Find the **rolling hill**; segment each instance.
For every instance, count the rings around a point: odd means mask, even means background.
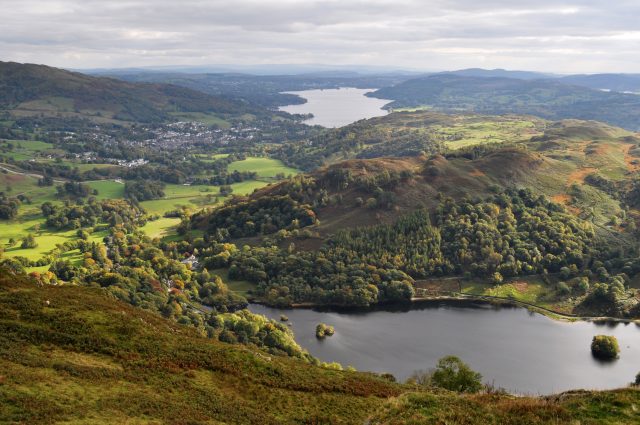
[[[49,116],[71,118],[86,118],[99,122],[109,121],[132,122],[157,122],[169,119],[172,112],[203,112],[219,114],[239,114],[258,109],[226,98],[213,96],[183,87],[167,84],[131,83],[109,78],[91,76],[42,65],[22,64],[11,62],[0,62],[0,110],[8,111],[14,117]]]
[[[283,105],[300,104],[306,102],[301,97],[284,92],[314,89],[326,89],[342,87],[375,88],[392,85],[407,79],[406,75],[396,75],[392,74],[380,76],[343,73],[327,73],[292,75],[254,75],[234,73],[198,73],[140,72],[114,72],[108,75],[131,82],[167,83],[218,96],[224,96],[242,100],[248,104],[272,108]]]
[[[448,74],[440,74],[412,79],[390,87],[380,89],[367,95],[374,97],[395,100],[386,107],[390,109],[428,107],[447,112],[466,111],[488,114],[526,114],[554,120],[571,118],[600,121],[632,130],[640,130],[640,96],[613,92],[605,92],[588,88],[566,84],[557,79],[541,80],[524,80],[512,78],[498,78],[472,77]]]
[[[572,75],[560,78],[562,79],[559,80],[565,83],[587,87],[594,89],[615,91],[620,92],[627,92],[640,93],[640,74],[588,74],[586,75]]]
[[[415,292],[424,289],[448,296],[494,294],[510,290],[510,285],[529,278],[537,294],[518,293],[503,297],[506,302],[521,299],[552,312],[569,315],[638,318],[640,305],[637,231],[640,217],[637,176],[640,159],[640,139],[631,132],[597,122],[573,120],[540,123],[525,132],[504,133],[505,141],[499,142],[484,138],[488,127],[497,135],[505,117],[451,116],[447,123],[431,112],[405,112],[390,115],[380,131],[398,134],[399,127],[420,127],[417,123],[433,120],[444,134],[455,135],[449,142],[468,141],[465,134],[482,122],[480,136],[466,146],[407,157],[386,157],[356,158],[362,147],[350,144],[355,140],[365,141],[365,123],[359,123],[360,135],[329,140],[338,147],[326,166],[307,175],[264,188],[245,198],[237,198],[223,209],[196,213],[185,228],[202,231],[211,239],[256,247],[223,262],[215,250],[211,262],[233,269],[234,275],[254,283],[256,300],[281,305],[312,303],[338,305],[370,305],[412,300]],[[618,299],[589,304],[593,291],[559,291],[561,269],[573,268],[571,285],[577,285],[580,276],[590,278],[594,289],[616,277],[625,281]],[[375,281],[378,290],[358,288],[358,276]],[[442,275],[461,284],[452,289],[436,280]],[[507,211],[519,211],[512,227],[499,224],[513,218]],[[543,253],[544,260],[531,262],[527,252]],[[495,268],[489,271],[480,265],[492,261],[487,257],[493,255]],[[511,128],[524,117],[512,117],[505,127]],[[314,269],[313,264],[325,264],[322,274]],[[498,268],[511,278],[504,281],[503,274],[492,275]],[[394,138],[377,144],[394,146]],[[542,223],[542,235],[531,230]],[[370,120],[371,125],[380,125],[381,118]],[[477,253],[466,255],[470,246]],[[407,291],[394,291],[401,284]],[[536,224],[528,221],[537,215]],[[322,144],[311,148],[322,150]]]
[[[414,386],[397,384],[372,374],[324,369],[292,358],[269,355],[251,347],[226,344],[204,338],[193,330],[113,299],[100,289],[69,286],[39,286],[24,277],[0,270],[0,422],[39,424],[66,423],[100,424],[115,423],[234,424],[286,424],[309,423],[345,424],[408,424],[437,419],[453,424],[551,424],[574,420],[582,424],[631,423],[640,399],[640,391],[632,388],[605,392],[576,392],[541,398],[516,397],[508,395],[460,395],[446,391],[427,392]]]
[[[439,202],[438,193],[458,199],[470,196],[487,196],[499,189],[527,187],[563,203],[579,216],[589,216],[604,227],[611,217],[621,213],[625,201],[623,193],[631,187],[640,157],[638,152],[639,138],[622,129],[591,121],[570,120],[551,122],[518,116],[444,115],[432,112],[403,112],[377,118],[335,131],[334,135],[318,143],[318,152],[328,165],[310,174],[321,182],[340,169],[356,178],[372,177],[385,172],[411,172],[413,176],[408,183],[394,188],[395,206],[394,210],[353,208],[353,198],[371,196],[352,185],[342,190],[329,189],[329,195],[340,195],[344,202],[318,211],[322,229],[334,230],[334,223],[351,223],[341,215],[354,215],[354,220],[375,221],[395,220],[398,211],[406,212],[420,207],[435,208]],[[397,136],[406,130],[410,136],[407,140],[421,140],[423,152],[417,151],[406,157],[387,156],[390,150],[402,151],[403,144]],[[615,193],[593,183],[589,184],[591,175],[600,175],[617,188]],[[266,188],[256,194],[286,193],[286,182],[278,186]],[[579,194],[571,195],[575,183],[583,188]],[[353,142],[367,139],[364,147]]]

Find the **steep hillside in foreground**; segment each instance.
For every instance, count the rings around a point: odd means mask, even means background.
[[[45,116],[82,117],[97,120],[112,119],[121,121],[152,122],[160,121],[170,117],[169,112],[205,112],[225,114],[240,114],[246,112],[247,107],[243,104],[220,97],[216,97],[186,88],[167,84],[130,83],[108,78],[100,78],[41,65],[0,62],[0,110],[7,110],[15,117]]]
[[[378,378],[359,373],[341,372],[324,369],[290,358],[272,356],[254,349],[229,345],[203,338],[188,328],[107,297],[101,290],[81,287],[39,287],[6,274],[0,277],[0,408],[0,422],[33,424],[40,423],[185,423],[196,424],[230,423],[253,424],[315,423],[360,423],[386,398],[400,394],[401,387]]]
[[[417,393],[395,398],[410,389],[367,374],[326,370],[293,359],[270,356],[249,348],[229,345],[201,338],[191,330],[109,298],[97,288],[39,286],[5,273],[0,276],[0,423],[51,424],[161,423],[184,424],[321,424],[363,424],[374,414],[373,423],[406,424],[414,423],[483,424],[554,424],[578,421],[582,424],[632,424],[640,399],[640,390],[628,389],[601,393],[589,392],[538,399],[507,396],[462,396],[447,392]]]

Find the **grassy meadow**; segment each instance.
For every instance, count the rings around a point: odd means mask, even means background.
[[[40,205],[47,201],[57,205],[63,202],[55,197],[55,186],[45,187],[38,186],[36,177],[6,172],[0,174],[0,191],[5,191],[11,196],[23,194],[31,198],[31,203],[21,204],[17,219],[0,221],[0,244],[8,257],[22,256],[32,260],[37,260],[47,254],[59,244],[76,239],[76,230],[52,231],[45,226],[45,220],[40,211]],[[226,197],[221,195],[219,186],[167,184],[164,191],[165,198],[141,202],[141,204],[150,214],[160,216],[158,220],[150,221],[141,229],[151,237],[168,237],[180,222],[179,218],[167,218],[162,216],[167,212],[183,208],[195,210],[214,206],[223,202]],[[280,161],[267,158],[250,157],[245,160],[232,163],[228,170],[250,171],[258,171],[259,180],[252,180],[231,184],[233,195],[247,195],[275,180],[275,176],[281,173],[286,175],[297,174],[298,170],[283,165]],[[86,182],[91,188],[98,191],[97,199],[124,199],[124,182],[112,180],[97,180]],[[51,144],[35,141],[10,141],[13,147],[9,152],[18,159],[33,157],[39,152],[46,152],[52,148]],[[38,247],[29,249],[20,249],[20,241],[29,234],[34,234]],[[88,169],[98,166],[112,166],[107,164],[88,164],[70,163],[62,165],[71,165]],[[99,240],[106,235],[106,231],[91,234],[91,240]],[[207,156],[211,161],[225,157],[229,154],[216,154]],[[7,147],[8,140],[0,143],[0,151],[3,145]],[[8,244],[11,239],[15,241],[14,245]]]
[[[249,157],[244,160],[234,162],[228,165],[228,171],[251,172],[256,172],[261,179],[273,179],[279,174],[283,174],[286,176],[298,174],[300,171],[294,168],[284,165],[280,160],[261,157]]]
[[[510,117],[506,116],[499,120],[471,120],[448,126],[433,126],[434,133],[445,141],[445,146],[450,149],[458,149],[480,144],[514,142],[529,140],[533,136],[541,134],[539,121],[529,120],[519,117]]]

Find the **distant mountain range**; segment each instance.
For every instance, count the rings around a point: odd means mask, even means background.
[[[458,75],[459,76],[473,77],[496,78],[494,77],[528,80],[552,78],[559,77],[555,74],[524,71],[514,71],[502,69],[492,69],[490,70],[478,68],[471,68],[454,71],[449,71],[438,73],[439,75],[446,74]]]
[[[640,96],[629,93],[640,92],[640,74],[607,74],[563,76],[533,72],[498,69],[488,70],[476,68],[431,74],[411,75],[406,73],[364,74],[344,68],[300,69],[309,72],[296,75],[257,75],[230,73],[194,73],[129,70],[114,70],[112,74],[95,76],[39,65],[0,62],[0,110],[9,111],[13,117],[39,117],[86,118],[102,122],[156,122],[169,120],[183,112],[198,112],[222,115],[262,114],[281,105],[303,103],[303,98],[282,92],[337,87],[379,88],[370,96],[393,100],[388,108],[427,107],[446,112],[472,111],[487,114],[528,114],[550,119],[575,118],[602,121],[632,130],[640,130]]]
[[[621,92],[627,92],[640,93],[640,74],[595,74],[591,75],[574,75],[563,77],[560,80],[565,83],[583,86],[595,89],[616,91]]]
[[[304,103],[303,98],[282,92],[316,89],[328,89],[341,87],[378,88],[394,85],[406,80],[411,77],[404,75],[363,75],[355,72],[327,71],[307,74],[291,75],[258,75],[231,73],[199,73],[201,74],[170,72],[139,72],[112,74],[112,77],[134,82],[167,83],[184,87],[217,96],[224,96],[239,99],[248,104],[272,108],[284,105]]]

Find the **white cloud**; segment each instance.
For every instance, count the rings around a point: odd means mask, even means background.
[[[535,1],[499,0],[367,0],[236,0],[232,1],[206,0],[111,0],[2,0],[3,16],[0,32],[0,59],[78,68],[165,65],[260,64],[269,63],[312,63],[377,65],[426,69],[447,69],[476,66],[563,72],[640,72],[640,23],[640,2],[625,0],[605,2],[598,0],[539,0]]]

